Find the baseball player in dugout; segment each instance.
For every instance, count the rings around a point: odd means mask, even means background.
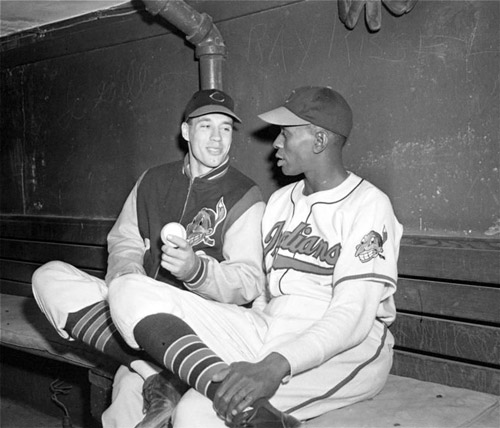
[[[108,270],[104,281],[87,274],[64,262],[52,261],[39,268],[33,275],[33,293],[40,308],[63,339],[81,341],[112,357],[122,364],[115,377],[112,404],[102,416],[103,428],[152,428],[168,426],[171,412],[188,386],[177,375],[163,368],[163,360],[156,363],[134,343],[132,348],[126,344],[113,323],[109,303],[109,291],[112,285],[117,295],[123,284],[135,284],[145,290],[144,298],[126,303],[126,307],[150,305],[146,313],[163,313],[171,308],[170,293],[161,294],[163,310],[157,311],[159,301],[151,300],[151,288],[174,290],[180,295],[189,294],[197,297],[191,303],[196,306],[198,301],[210,300],[215,308],[249,304],[263,293],[265,279],[262,264],[261,220],[265,205],[259,189],[254,182],[229,165],[229,152],[232,142],[234,120],[240,123],[230,96],[219,90],[202,90],[195,93],[187,105],[181,129],[182,136],[187,143],[188,151],[184,160],[151,168],[142,174],[129,195],[108,237]],[[199,321],[209,327],[215,310],[207,313],[200,306],[190,316],[200,316]],[[164,331],[163,326],[160,332],[151,332],[160,342]]]
[[[346,169],[342,160],[342,153],[353,124],[352,111],[345,99],[337,92],[327,87],[305,87],[294,90],[283,105],[259,116],[264,122],[281,127],[281,131],[274,143],[278,165],[285,175],[304,177],[275,192],[270,198],[262,218],[262,239],[268,289],[249,308],[203,298],[199,293],[188,293],[173,286],[161,286],[152,278],[135,273],[118,277],[109,284],[108,300],[114,322],[129,347],[144,352],[191,387],[183,396],[175,409],[172,420],[174,428],[241,427],[285,428],[307,426],[307,420],[376,395],[384,386],[392,364],[393,338],[388,328],[395,318],[394,294],[397,280],[397,261],[402,230],[387,196],[373,185]],[[182,239],[171,240],[182,249],[187,245]]]

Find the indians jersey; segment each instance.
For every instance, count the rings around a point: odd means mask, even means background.
[[[351,172],[348,177],[341,185],[329,190],[317,192],[307,196],[303,194],[304,181],[293,183],[279,190],[272,195],[263,219],[263,231],[265,263],[271,297],[283,295],[300,295],[327,301],[332,300],[332,287],[355,280],[377,281],[386,284],[386,293],[376,316],[389,323],[395,318],[395,309],[392,296],[396,288],[399,244],[402,234],[402,227],[397,220],[388,197],[373,185]]]

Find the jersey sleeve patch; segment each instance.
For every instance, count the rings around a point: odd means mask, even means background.
[[[355,255],[362,263],[366,263],[373,259],[379,257],[385,261],[385,256],[382,254],[384,250],[383,247],[384,244],[387,240],[387,231],[385,225],[381,234],[374,230],[372,230],[365,234],[357,246],[356,244]]]

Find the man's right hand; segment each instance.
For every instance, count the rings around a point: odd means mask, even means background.
[[[274,395],[280,384],[283,378],[290,374],[290,366],[288,361],[281,355],[277,353],[271,353],[261,361],[256,363],[242,362],[237,362],[233,363],[227,368],[216,374],[212,379],[215,382],[222,382],[217,391],[213,400],[214,408],[220,417],[230,424],[235,416],[242,412],[256,401],[263,398],[269,398]]]
[[[180,237],[172,235],[167,235],[167,243],[161,247],[162,252],[161,261],[161,266],[172,273],[178,279],[183,280],[192,277],[199,267],[200,261],[198,256],[194,252],[189,243],[184,239]]]

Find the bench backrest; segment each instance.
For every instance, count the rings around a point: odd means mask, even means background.
[[[404,236],[398,266],[399,273],[398,290],[395,296],[398,313],[397,320],[391,328],[396,340],[396,349],[393,373],[400,375],[457,387],[461,387],[500,395],[500,240],[485,239]]]
[[[391,328],[396,340],[393,374],[496,394],[500,393],[500,240],[483,240],[463,238],[428,238],[404,236],[400,253],[398,290],[395,297],[399,315]],[[31,296],[31,276],[37,267],[50,260],[63,260],[101,278],[105,275],[107,255],[106,236],[114,222],[110,220],[100,220],[0,215],[0,292],[10,294]]]
[[[32,296],[31,285],[31,278],[34,271],[44,263],[53,260],[59,260],[67,262],[87,272],[100,278],[104,278],[107,261],[107,248],[106,237],[114,222],[110,220],[95,220],[53,217],[15,216],[0,215],[0,289],[2,293],[27,296]]]

